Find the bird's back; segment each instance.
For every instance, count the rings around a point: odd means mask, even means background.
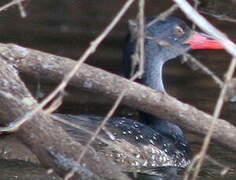
[[[190,162],[189,156],[180,151],[176,148],[178,146],[178,142],[173,142],[173,139],[164,136],[160,133],[154,130],[148,126],[131,119],[117,117],[110,119],[106,125],[104,130],[98,135],[110,143],[108,144],[104,143],[102,140],[96,139],[92,146],[98,153],[102,153],[107,157],[118,163],[122,166],[125,171],[129,171],[135,168],[136,171],[145,172],[143,173],[150,171],[155,172],[154,168],[163,167],[186,167]],[[90,131],[90,132],[94,132],[100,124],[104,117],[89,115],[74,115],[56,114],[53,118],[61,118],[72,123],[84,128]],[[86,144],[92,135],[83,131],[67,125],[62,124],[63,128],[76,140],[82,144]],[[117,149],[118,146],[121,151]],[[115,146],[111,145],[114,144]]]

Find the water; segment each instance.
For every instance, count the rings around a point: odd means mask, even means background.
[[[101,0],[98,4],[94,1],[90,1],[68,2],[63,0],[58,0],[55,6],[55,2],[31,1],[26,7],[29,16],[25,19],[21,19],[18,15],[17,8],[13,8],[6,12],[1,12],[0,17],[1,22],[0,27],[1,34],[0,39],[1,42],[13,42],[23,46],[30,47],[55,54],[78,59],[91,40],[95,38],[116,13],[122,2],[112,2],[117,4],[113,6],[106,6],[107,1]],[[192,105],[208,113],[212,113],[219,93],[219,87],[212,81],[210,77],[198,70],[193,71],[186,63],[182,64],[180,60],[169,62],[165,67],[165,86],[169,94],[184,102]],[[117,74],[121,74],[121,51],[125,34],[127,18],[135,17],[136,9],[134,5],[132,8],[97,50],[97,52],[88,59],[88,63],[95,66]],[[68,94],[65,98],[65,102],[58,112],[65,113],[80,114],[78,113],[89,114],[105,115],[111,106],[112,102],[108,99],[99,95],[77,90],[69,87],[67,90]],[[209,151],[209,155],[223,165],[233,169],[222,178],[220,174],[222,168],[210,162],[205,162],[199,179],[209,180],[222,179],[236,179],[235,167],[236,159],[235,153],[212,142]],[[195,51],[193,54],[204,64],[217,74],[222,79],[230,61],[230,56],[223,51]],[[226,102],[221,117],[236,125],[234,120],[236,105],[233,103]],[[158,4],[153,1],[147,1],[148,15],[153,15],[165,9],[171,3],[167,0],[165,4]],[[203,138],[190,132],[186,131],[187,136],[194,153],[199,152]],[[137,118],[137,112],[131,108],[120,105],[114,116],[125,116],[133,119]],[[218,27],[235,39],[236,37],[234,28],[228,28],[230,23],[222,23],[211,18]],[[50,84],[46,84],[39,81],[41,86],[39,91],[43,94],[47,94],[56,85]],[[14,148],[10,150],[12,158],[25,159],[19,149],[16,153]],[[37,81],[34,81],[27,84],[35,94]],[[18,145],[14,140],[12,148]],[[3,138],[0,137],[0,150]]]
[[[33,180],[31,179],[40,180],[58,180],[60,179],[57,175],[53,174],[49,176],[48,175],[45,170],[45,169],[40,166],[39,165],[28,162],[17,160],[8,160],[0,159],[0,165],[1,179],[4,180]]]

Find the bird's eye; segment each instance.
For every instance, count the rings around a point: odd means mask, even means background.
[[[177,35],[183,35],[185,32],[182,27],[178,26],[176,26],[175,29],[174,33]]]

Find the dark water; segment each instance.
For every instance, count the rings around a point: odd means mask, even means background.
[[[109,2],[105,0],[95,1],[72,1],[58,0],[58,2],[42,0],[37,0],[26,3],[26,10],[29,16],[25,19],[20,18],[19,13],[17,8],[11,8],[9,11],[0,13],[0,30],[1,34],[0,39],[1,42],[13,43],[72,58],[77,60],[83,52],[88,46],[90,41],[96,37],[99,33],[110,21],[121,6],[124,1],[113,1],[111,6],[106,4]],[[182,63],[179,57],[178,60],[170,62],[166,65],[164,75],[167,92],[171,95],[186,103],[190,104],[208,113],[212,113],[219,93],[219,87],[212,81],[210,77],[198,70],[192,70],[186,63]],[[121,63],[123,39],[126,31],[126,23],[129,18],[134,18],[136,13],[136,6],[133,6],[118,25],[106,39],[93,55],[88,59],[87,63],[117,74],[121,74]],[[84,114],[94,114],[105,115],[108,111],[112,103],[110,100],[95,93],[89,94],[83,91],[79,91],[69,87],[67,90],[68,94],[65,98],[64,104],[60,107],[59,112],[63,113]],[[221,178],[220,173],[222,168],[210,162],[205,162],[199,179],[205,179],[209,180],[218,179],[236,179],[236,174],[235,170],[236,158],[235,153],[225,148],[212,143],[208,152],[211,157],[225,166],[229,166],[232,170]],[[205,64],[222,79],[230,61],[230,56],[223,51],[196,51],[192,53],[204,64]],[[171,2],[167,1],[163,4],[155,1],[147,1],[147,15],[153,15],[157,14],[168,7]],[[236,107],[236,104],[226,102],[221,117],[236,125],[234,120]],[[234,24],[224,23],[210,18],[210,20],[233,39],[236,39],[236,34],[234,28]],[[199,152],[203,138],[186,131],[187,136],[192,147],[194,153]],[[122,106],[118,108],[115,115],[136,118],[137,114],[135,110]],[[39,80],[41,86],[40,89],[41,93],[46,94],[56,85],[50,84],[45,84]],[[27,84],[36,93],[35,86],[38,81],[34,81]],[[31,175],[33,180],[34,174]]]
[[[46,172],[45,169],[38,165],[33,163],[23,161],[15,160],[8,160],[0,159],[0,169],[1,174],[0,176],[1,180],[33,180],[31,179],[38,180],[52,180],[59,179],[60,178],[55,175],[54,174],[49,176]]]

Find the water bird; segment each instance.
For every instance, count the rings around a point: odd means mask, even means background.
[[[119,117],[110,119],[106,125],[104,130],[100,133],[100,136],[122,148],[123,152],[118,151],[117,149],[99,140],[93,142],[92,147],[99,153],[101,153],[123,167],[124,171],[135,170],[136,172],[149,173],[151,172],[155,174],[155,168],[162,167],[186,167],[191,161],[191,150],[182,130],[177,125],[147,113],[140,112],[140,121]],[[158,91],[165,91],[162,76],[162,70],[163,66],[166,62],[179,56],[191,49],[223,49],[223,46],[215,39],[207,35],[192,30],[185,22],[178,18],[174,17],[168,17],[164,20],[157,21],[152,24],[156,17],[149,17],[145,19],[145,24],[144,62],[144,72],[141,83]],[[80,115],[54,114],[55,118],[61,118],[73,123],[77,124],[81,127],[94,132],[103,119],[103,117],[92,115]],[[127,76],[130,76],[132,60],[131,56],[135,53],[137,38],[129,34],[127,37],[127,41],[124,52],[124,68]],[[70,135],[83,144],[87,143],[91,136],[90,134],[69,126],[63,125],[65,129]],[[130,158],[129,155],[137,159]]]

